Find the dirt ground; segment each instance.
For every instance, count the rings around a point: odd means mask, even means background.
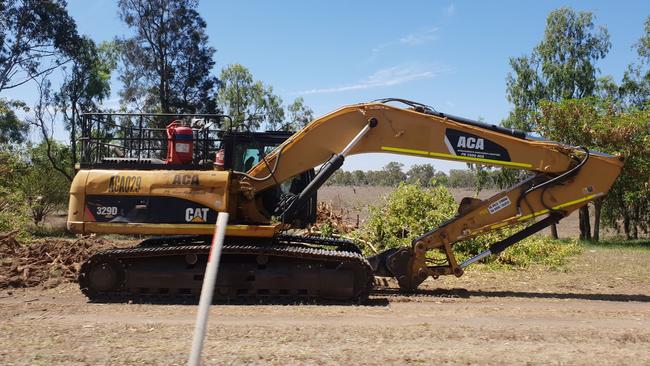
[[[212,308],[204,355],[205,364],[316,364],[358,364],[373,365],[396,364],[607,364],[650,365],[650,250],[606,249],[597,247],[584,251],[564,272],[532,267],[526,270],[491,272],[483,268],[472,269],[462,277],[427,281],[419,292],[406,296],[389,287],[376,291],[367,305],[356,306],[294,305],[219,305]],[[0,291],[0,365],[138,365],[179,365],[186,363],[197,307],[176,305],[88,304],[73,283],[46,290],[38,288]]]
[[[394,190],[392,187],[378,187],[362,186],[358,187],[342,186],[327,186],[319,189],[318,194],[319,201],[326,202],[332,205],[335,210],[341,210],[345,215],[348,221],[354,225],[358,221],[361,226],[368,213],[368,205],[376,205],[380,204],[382,198]],[[577,211],[560,221],[561,222],[557,225],[558,231],[559,238],[577,238],[579,235],[579,226],[578,215]],[[474,197],[475,193],[472,189],[450,188],[450,191],[458,203],[464,197]],[[499,191],[488,189],[480,192],[477,198],[484,199],[491,197]],[[605,238],[615,235],[614,231],[601,228],[601,237]],[[542,234],[551,236],[550,228],[542,230]],[[591,217],[593,221],[593,213]]]

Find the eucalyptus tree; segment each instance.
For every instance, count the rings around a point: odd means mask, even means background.
[[[570,8],[563,7],[553,11],[547,17],[546,26],[542,40],[533,50],[531,54],[510,58],[512,72],[507,75],[507,97],[513,108],[508,117],[503,123],[506,127],[512,127],[528,131],[535,131],[534,115],[539,111],[541,101],[559,101],[567,99],[582,98],[596,95],[598,83],[596,62],[605,57],[611,46],[607,29],[603,26],[595,26],[591,12],[577,12]],[[580,236],[584,239],[591,239],[591,232],[588,207],[584,206],[580,211]],[[582,142],[560,137],[560,142],[577,145]],[[557,229],[553,226],[553,235],[557,238]]]
[[[207,24],[197,11],[198,2],[194,0],[118,0],[119,17],[134,32],[130,37],[119,39],[122,65],[120,79],[124,86],[120,93],[123,104],[129,104],[143,111],[170,113],[213,113],[217,112],[215,100],[218,79],[211,73],[215,63],[213,57],[216,50],[209,45],[206,30]]]

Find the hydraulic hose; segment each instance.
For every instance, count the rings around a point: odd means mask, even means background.
[[[590,157],[590,153],[588,149],[579,145],[576,149],[581,149],[585,152],[585,156],[577,165],[563,173],[553,178],[543,182],[528,189],[521,194],[517,200],[517,208],[520,212],[521,205],[521,201],[530,193],[538,189],[544,188],[541,199],[542,203],[546,209],[553,210],[544,203],[543,194],[545,190],[553,185],[559,184],[577,173]]]

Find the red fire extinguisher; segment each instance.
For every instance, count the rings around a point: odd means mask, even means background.
[[[192,128],[186,126],[182,126],[179,121],[175,120],[170,123],[166,128],[167,138],[167,151],[166,164],[188,164],[192,163],[193,157],[193,133]]]
[[[224,170],[225,164],[225,150],[223,149],[219,149],[215,156],[214,167],[215,170],[220,170],[220,171]]]

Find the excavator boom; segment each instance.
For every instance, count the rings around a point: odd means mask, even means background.
[[[466,198],[461,202],[457,215],[447,222],[415,239],[411,247],[385,253],[371,261],[377,272],[396,277],[402,288],[411,289],[416,287],[426,278],[449,274],[462,275],[464,267],[479,258],[460,264],[456,261],[452,248],[454,243],[503,228],[542,219],[535,224],[501,243],[496,243],[482,255],[496,254],[520,240],[559,220],[578,208],[605,195],[619,174],[623,164],[623,158],[590,151],[586,149],[534,138],[520,132],[444,114],[423,105],[408,101],[390,100],[347,106],[315,120],[281,145],[261,163],[251,169],[244,180],[248,179],[253,191],[262,191],[272,185],[274,181],[282,181],[306,169],[323,164],[321,183],[338,167],[342,165],[345,155],[375,152],[382,152],[449,160],[527,170],[533,173],[531,177],[513,187],[484,200]],[[447,265],[430,265],[427,260],[427,252],[439,250],[446,256]],[[411,108],[405,109],[386,104],[392,101],[406,102]]]

